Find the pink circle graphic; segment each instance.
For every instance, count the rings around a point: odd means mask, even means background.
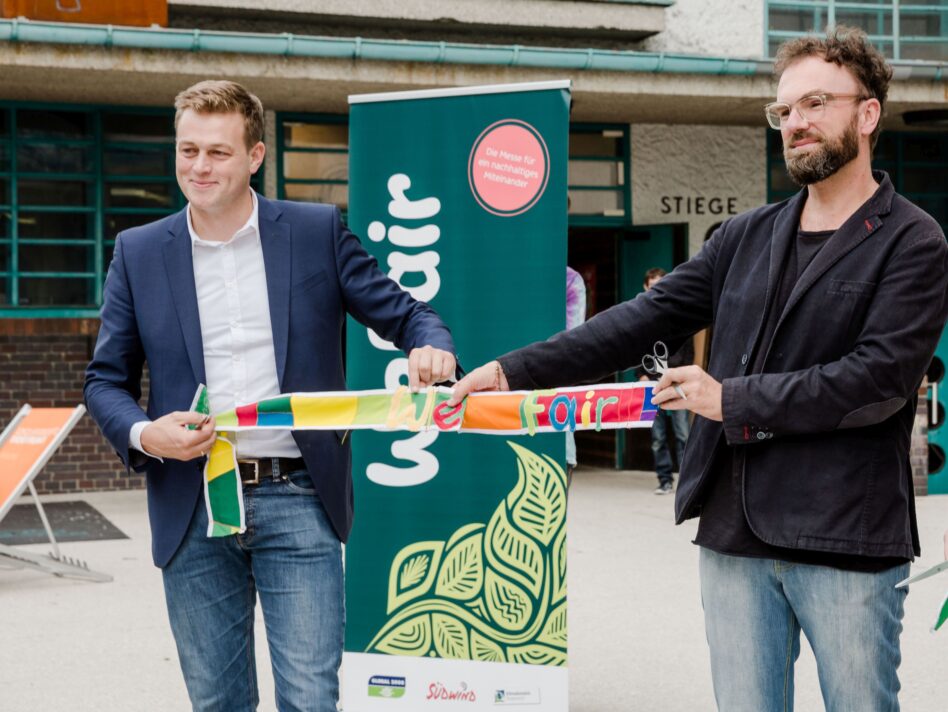
[[[494,215],[506,217],[522,214],[531,208],[544,193],[549,177],[549,155],[547,147],[540,133],[528,123],[514,119],[505,119],[489,125],[477,138],[470,153],[468,172],[469,182],[474,197],[483,208]]]

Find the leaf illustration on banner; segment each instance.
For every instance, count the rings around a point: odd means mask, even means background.
[[[546,621],[540,634],[537,638],[538,642],[564,648],[565,650],[567,643],[567,613],[566,604],[563,603],[552,611]]]
[[[542,665],[565,665],[567,658],[564,650],[560,650],[547,646],[536,644],[510,648],[508,651],[509,662],[525,664]]]
[[[503,650],[501,646],[489,638],[481,634],[476,630],[472,630],[470,643],[471,647],[471,659],[486,662],[506,662],[506,658]]]
[[[402,549],[393,561],[390,575],[387,613],[391,612],[405,603],[427,592],[431,587],[444,545],[443,542],[433,541],[415,543]]]
[[[436,613],[432,615],[432,631],[435,648],[440,657],[451,659],[470,659],[470,652],[468,644],[468,631],[464,624],[459,620],[448,615]]]
[[[395,655],[410,656],[425,656],[432,646],[432,636],[430,616],[425,614],[407,620],[389,631],[374,647],[378,652]]]
[[[446,542],[428,541],[408,545],[394,557],[389,576],[388,619],[367,648],[367,652],[544,665],[566,664],[566,543],[565,532],[566,476],[556,462],[511,442],[518,463],[516,484],[496,508],[487,525],[472,522],[457,529]]]
[[[532,616],[534,607],[530,597],[526,591],[516,584],[506,580],[488,569],[485,578],[485,594],[488,609],[495,621],[503,628],[513,630],[519,630],[525,627]]]
[[[485,553],[488,565],[520,583],[535,596],[539,596],[543,577],[544,563],[540,545],[532,538],[511,524],[505,503],[500,504],[491,518],[485,533]]]
[[[448,542],[441,567],[438,573],[435,591],[436,595],[463,601],[472,599],[478,595],[483,587],[484,565],[482,553],[484,525],[480,524],[472,524],[463,527],[454,534]]]
[[[557,473],[558,465],[550,457],[542,457],[513,442],[507,442],[518,455],[518,466],[521,471],[517,487],[512,491],[507,500],[511,510],[511,520],[522,530],[545,546],[549,545],[565,518],[566,506],[566,486]]]
[[[551,604],[556,605],[566,597],[566,560],[567,556],[566,537],[566,527],[562,526],[558,532],[551,548],[552,589],[551,594]]]

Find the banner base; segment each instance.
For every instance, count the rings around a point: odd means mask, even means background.
[[[527,712],[567,712],[569,707],[568,692],[568,672],[566,667],[471,661],[347,652],[343,656],[341,679],[341,711],[346,712],[374,712],[378,710],[413,712],[421,710],[498,710],[507,708]]]

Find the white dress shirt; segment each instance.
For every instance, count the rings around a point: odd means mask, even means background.
[[[192,245],[192,256],[210,409],[216,413],[280,394],[276,365],[263,254],[260,237],[257,198],[252,190],[253,208],[249,220],[226,242],[202,240],[195,231],[188,206],[187,223]],[[243,458],[274,457],[300,457],[300,452],[289,430],[241,432],[237,434],[237,456]],[[149,422],[135,423],[130,432],[130,445],[143,453],[140,434]]]

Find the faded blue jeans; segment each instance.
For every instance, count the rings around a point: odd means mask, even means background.
[[[673,480],[673,464],[667,441],[667,429],[670,424],[675,441],[677,462],[680,467],[690,428],[689,423],[689,412],[685,410],[667,410],[659,409],[652,424],[651,433],[651,448],[653,453],[656,472],[660,484],[671,484]]]
[[[338,671],[342,654],[344,619],[343,576],[340,544],[306,472],[295,472],[283,480],[268,479],[257,486],[243,488],[247,528],[245,534],[213,539],[206,537],[207,517],[203,500],[199,502],[184,541],[163,573],[167,607],[190,700],[196,712],[247,712],[257,709],[258,695],[254,648],[254,609],[258,595],[262,608],[275,682],[277,707],[280,712],[335,712],[338,695]]]
[[[826,712],[898,712],[898,669],[901,658],[899,642],[906,590],[893,587],[909,574],[908,562],[879,573],[863,573],[773,560],[723,555],[702,547],[699,558],[700,580],[715,697],[720,712],[789,712],[793,710],[794,664],[800,652],[800,633],[802,629],[813,650]]]

